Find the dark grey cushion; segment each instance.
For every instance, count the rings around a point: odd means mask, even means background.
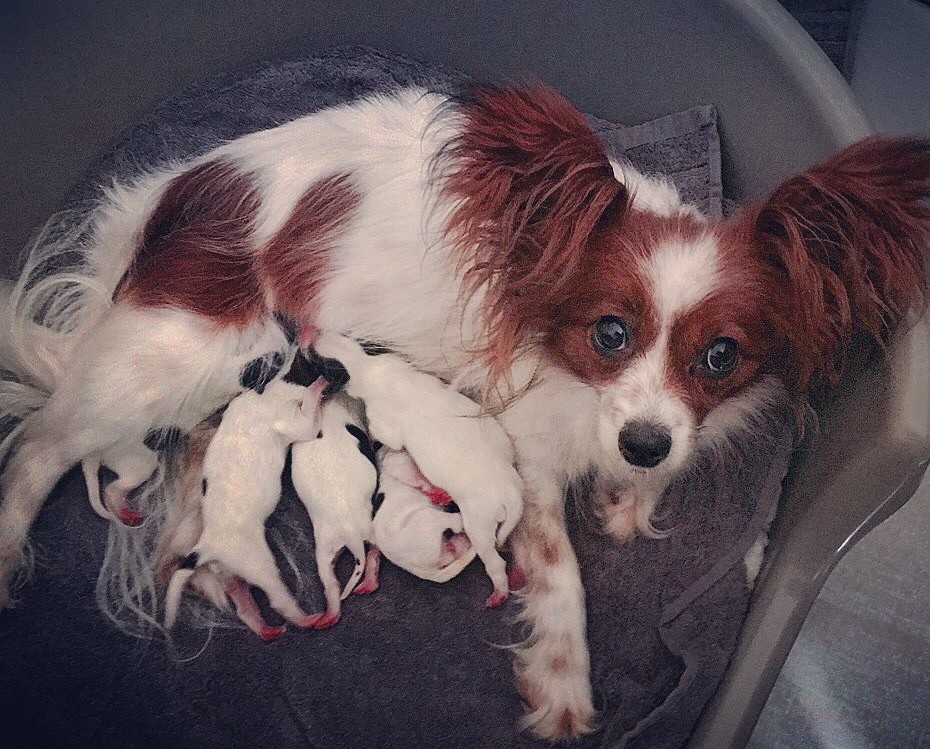
[[[188,747],[320,747],[344,749],[380,747],[542,747],[514,730],[521,713],[506,646],[519,640],[514,601],[493,612],[482,608],[489,584],[476,564],[445,586],[419,580],[386,563],[381,588],[374,596],[349,598],[340,625],[325,632],[289,632],[275,644],[264,644],[242,628],[219,627],[208,637],[204,630],[179,627],[173,652],[160,639],[137,639],[121,633],[94,605],[94,587],[107,539],[107,525],[90,511],[79,473],[73,470],[55,491],[34,528],[37,567],[17,609],[0,614],[0,746]],[[726,668],[750,595],[742,558],[769,525],[787,466],[792,434],[785,414],[773,414],[768,425],[722,460],[701,460],[670,489],[659,508],[659,527],[675,527],[667,541],[642,540],[620,546],[599,534],[586,515],[584,497],[569,504],[571,530],[586,586],[595,694],[603,713],[602,730],[584,741],[584,746],[680,747]],[[91,199],[105,175],[126,176],[168,158],[201,153],[217,143],[377,89],[412,83],[448,91],[466,83],[464,76],[402,57],[352,47],[309,59],[267,65],[206,84],[164,105],[131,131],[71,194],[75,202]],[[646,171],[671,175],[687,197],[715,216],[720,214],[720,156],[713,108],[703,107],[632,127],[593,122],[609,147]],[[308,584],[298,589],[308,611],[323,607],[323,598],[313,574],[311,527],[290,489],[269,524],[269,538],[297,561]]]

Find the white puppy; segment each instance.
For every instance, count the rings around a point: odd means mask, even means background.
[[[230,403],[204,457],[202,489],[202,532],[198,541],[169,582],[166,598],[165,624],[170,627],[175,621],[183,588],[198,568],[208,564],[264,590],[272,607],[288,621],[300,627],[312,626],[311,618],[303,611],[283,583],[274,558],[265,538],[264,523],[279,502],[281,490],[281,477],[289,446],[295,442],[315,439],[319,431],[319,407],[326,380],[320,378],[307,388],[282,380],[275,380],[261,392],[247,391]]]
[[[321,436],[314,441],[295,444],[292,451],[291,475],[296,492],[307,510],[313,525],[316,563],[326,599],[327,611],[310,616],[308,624],[318,629],[331,626],[339,620],[341,613],[341,601],[354,589],[359,593],[371,593],[377,588],[378,550],[373,548],[366,554],[365,543],[372,541],[372,499],[378,484],[373,450],[363,428],[358,406],[344,395],[336,395],[322,407]],[[355,570],[340,595],[340,586],[334,570],[335,561],[345,547],[355,558]],[[356,588],[364,571],[366,579]]]
[[[452,510],[449,503],[443,506],[429,497],[438,495],[434,488],[424,484],[424,478],[408,453],[382,448],[378,454],[380,490],[383,500],[373,519],[374,541],[381,553],[396,565],[421,578],[436,582],[445,582],[455,577],[475,558],[476,553],[463,529],[461,513]]]
[[[509,592],[504,561],[496,549],[496,542],[504,542],[519,520],[522,512],[522,480],[513,466],[513,452],[509,437],[495,419],[483,414],[476,403],[434,377],[418,371],[401,357],[391,354],[367,355],[359,344],[345,336],[308,330],[305,334],[319,355],[338,360],[348,372],[347,393],[364,401],[371,436],[392,450],[406,450],[430,482],[448,491],[460,507],[464,529],[495,587],[486,604],[494,607],[505,600]]]

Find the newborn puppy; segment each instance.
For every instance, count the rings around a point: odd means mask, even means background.
[[[204,457],[202,488],[202,532],[197,543],[170,580],[166,596],[165,624],[169,627],[175,622],[183,588],[199,567],[209,565],[264,590],[272,607],[288,621],[300,627],[312,626],[314,622],[300,607],[283,583],[274,558],[265,538],[264,523],[280,500],[282,474],[289,445],[296,442],[316,439],[319,429],[319,410],[325,380],[321,377],[308,388],[282,380],[274,380],[260,393],[254,390],[243,393],[230,403]],[[230,592],[241,592],[241,587]]]
[[[292,450],[291,474],[294,486],[310,517],[314,530],[316,563],[326,599],[326,611],[309,617],[308,625],[320,629],[331,626],[340,620],[341,602],[354,589],[359,593],[371,593],[377,588],[378,550],[373,547],[366,556],[365,543],[372,540],[372,499],[378,484],[373,449],[363,428],[357,405],[344,395],[336,395],[322,407],[321,434],[315,441],[295,444]],[[355,557],[355,568],[342,593],[333,567],[344,547]],[[366,579],[356,588],[364,571]]]
[[[495,587],[486,604],[495,607],[506,599],[509,591],[504,561],[496,549],[496,543],[505,541],[522,514],[522,480],[513,466],[513,452],[509,437],[494,418],[481,414],[478,404],[431,376],[418,371],[403,359],[393,354],[367,355],[359,344],[343,336],[306,329],[303,337],[313,345],[318,355],[338,360],[350,376],[344,388],[348,394],[364,401],[371,436],[392,450],[406,450],[431,483],[440,486],[451,494],[460,508],[464,529]]]
[[[440,505],[430,497],[441,499],[444,491],[427,483],[408,453],[382,448],[378,454],[380,474],[380,495],[384,498],[373,519],[373,539],[381,553],[395,564],[418,577],[436,582],[446,582],[461,572],[475,557],[476,553],[463,529],[462,516],[448,499]]]

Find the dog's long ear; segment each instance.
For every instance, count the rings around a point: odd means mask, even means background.
[[[902,321],[923,307],[927,283],[926,259],[930,214],[925,200],[930,192],[930,141],[871,137],[847,148],[828,161],[785,181],[764,201],[748,209],[743,219],[756,249],[773,272],[775,290],[783,296],[775,323],[787,345],[786,382],[794,391],[804,391],[815,381],[835,382],[843,371],[846,346],[855,335],[866,334],[883,347]]]
[[[522,88],[480,88],[456,104],[459,131],[440,156],[443,196],[451,206],[445,234],[459,249],[460,270],[464,271],[467,292],[482,291],[486,321],[491,338],[486,353],[493,374],[501,374],[529,335],[533,320],[544,316],[577,283],[590,239],[605,212],[625,208],[626,193],[614,176],[606,153],[581,113],[559,94],[538,84]]]

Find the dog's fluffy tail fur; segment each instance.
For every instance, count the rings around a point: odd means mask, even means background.
[[[57,214],[48,222],[27,250],[18,281],[0,280],[0,475],[6,472],[12,462],[33,458],[38,470],[28,470],[29,486],[7,487],[7,491],[45,496],[70,465],[47,464],[43,456],[16,455],[28,446],[21,438],[67,375],[69,361],[83,334],[95,327],[111,307],[114,289],[131,261],[131,252],[147,206],[136,205],[141,199],[153,200],[153,192],[114,184],[98,203]],[[154,581],[149,564],[152,528],[160,518],[147,516],[148,529],[141,533],[114,523],[110,523],[107,553],[98,581],[98,601],[104,611],[120,626],[138,633],[156,623]],[[144,488],[139,508],[158,508],[163,498],[170,495],[165,486],[166,472],[162,466]],[[0,554],[31,559],[31,551],[23,536],[21,549],[0,549]],[[0,495],[0,514],[5,503]],[[41,447],[33,444],[30,453]]]

